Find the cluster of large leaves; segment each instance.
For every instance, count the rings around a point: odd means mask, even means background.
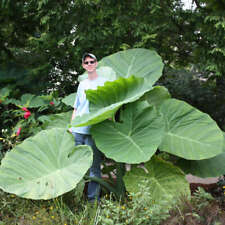
[[[108,157],[113,159],[118,162],[123,162],[133,164],[144,162],[148,162],[144,165],[148,171],[147,174],[143,169],[132,167],[131,171],[126,174],[124,178],[126,189],[131,192],[139,192],[139,186],[137,185],[146,179],[150,184],[152,197],[157,202],[164,198],[170,201],[181,194],[190,195],[189,186],[185,178],[185,173],[178,168],[169,163],[154,157],[149,161],[158,148],[162,151],[165,151],[182,158],[181,163],[181,167],[187,173],[191,172],[201,176],[222,175],[225,171],[225,167],[223,161],[224,157],[223,148],[224,138],[222,132],[213,120],[206,114],[201,112],[185,102],[170,98],[169,94],[164,87],[156,87],[147,93],[146,97],[150,105],[143,101],[138,101],[125,105],[120,111],[120,121],[116,122],[110,121],[104,121],[92,127],[91,132],[96,142],[97,147]],[[196,161],[186,161],[183,159],[191,159]],[[208,162],[209,168],[205,169]],[[220,164],[215,167],[216,162]]]
[[[199,160],[211,158],[222,153],[224,139],[221,131],[215,122],[206,114],[201,112],[185,102],[174,99],[170,99],[170,93],[163,87],[155,87],[141,95],[136,100],[141,99],[145,99],[154,107],[142,108],[140,103],[130,103],[131,101],[121,101],[120,96],[125,88],[128,83],[124,86],[120,85],[118,81],[127,81],[131,78],[129,73],[133,73],[139,77],[145,77],[145,82],[152,84],[155,82],[154,78],[156,74],[160,72],[160,63],[151,63],[149,73],[144,73],[142,69],[148,67],[145,63],[139,60],[143,57],[139,55],[142,51],[144,58],[156,58],[149,52],[138,49],[125,51],[117,53],[103,59],[99,64],[105,66],[111,66],[116,72],[116,76],[120,78],[115,81],[108,84],[108,90],[105,85],[97,90],[87,91],[87,98],[94,104],[93,111],[88,115],[82,117],[78,117],[72,125],[79,126],[84,125],[99,124],[92,126],[92,133],[96,141],[98,148],[108,157],[120,162],[133,163],[137,163],[149,160],[156,150],[159,149],[188,160]],[[120,121],[116,122],[106,121],[99,123],[109,117],[118,109],[117,106],[126,104],[130,102],[129,106],[124,106],[120,111]],[[156,145],[154,135],[158,137]],[[129,77],[123,79],[120,77]]]
[[[2,162],[0,173],[1,178],[0,187],[4,190],[24,197],[38,199],[42,198],[46,199],[55,197],[75,187],[76,183],[80,180],[82,176],[74,180],[74,176],[62,174],[62,171],[69,172],[64,167],[65,165],[60,162],[61,159],[62,163],[66,160],[73,159],[72,164],[78,171],[78,167],[83,165],[84,169],[81,172],[73,170],[71,171],[76,174],[84,174],[91,164],[92,155],[87,153],[83,152],[84,156],[80,156],[76,159],[74,154],[70,154],[74,145],[73,140],[66,131],[67,125],[72,112],[55,115],[43,116],[38,119],[44,124],[42,128],[47,129],[39,133],[33,137],[26,140],[6,155]],[[91,111],[85,123],[97,123],[113,115],[123,104],[135,101],[152,89],[152,84],[145,82],[144,77],[138,77],[130,76],[126,78],[122,77],[114,81],[106,82],[105,86],[100,88],[95,91],[91,90],[87,91],[87,96],[92,102]],[[19,106],[31,107],[42,106],[39,102],[40,98],[36,98],[32,95],[23,95],[20,101],[14,103]],[[67,104],[72,105],[72,101],[74,94],[62,100]],[[110,70],[105,67],[101,72],[108,73]],[[18,163],[6,163],[9,161],[13,162],[17,159],[20,159]],[[81,162],[84,158],[87,161],[86,164]],[[56,183],[62,183],[57,189]],[[109,69],[113,72],[108,75],[115,75],[112,69]],[[136,60],[134,56],[131,64]],[[70,182],[64,179],[66,176]],[[64,161],[60,157],[65,157]],[[39,172],[37,167],[41,167]],[[116,79],[113,76],[111,80]],[[69,168],[71,164],[67,163]],[[118,60],[119,67],[121,65]],[[82,124],[86,124],[81,120]],[[52,152],[53,156],[49,156]],[[25,158],[29,157],[29,161]],[[161,73],[157,75],[160,77]],[[33,164],[38,166],[32,166]],[[113,90],[113,95],[111,94]],[[60,129],[55,127],[60,127]]]
[[[136,102],[125,106],[121,111],[121,121],[117,122],[105,121],[92,127],[92,133],[96,141],[98,148],[108,157],[120,162],[133,163],[148,161],[157,149],[167,152],[185,159],[198,160],[210,158],[222,153],[224,138],[221,131],[215,122],[206,114],[201,112],[190,105],[182,101],[174,99],[166,99],[162,98],[161,103],[154,106],[155,102],[153,101],[153,106],[146,106],[146,103]],[[152,96],[150,90],[149,97]]]
[[[201,112],[184,102],[172,99],[166,89],[161,87],[151,88],[155,81],[161,76],[162,68],[161,60],[154,52],[142,49],[137,49],[117,53],[102,60],[101,65],[106,66],[111,66],[117,79],[114,77],[96,90],[89,90],[85,92],[90,103],[90,113],[79,116],[72,122],[72,126],[83,126],[97,124],[92,127],[92,133],[98,147],[107,156],[119,162],[135,164],[148,161],[158,149],[162,150],[186,159],[199,160],[213,157],[222,152],[224,136],[216,124],[209,116]],[[2,162],[0,169],[0,189],[28,198],[41,199],[53,198],[74,188],[91,165],[92,159],[92,153],[88,147],[74,147],[73,137],[66,130],[66,121],[71,117],[71,112],[39,119],[46,124],[42,128],[47,129],[26,140],[6,155]],[[153,159],[146,166],[150,171],[151,176],[161,176],[161,167],[164,172],[168,170],[176,179],[184,183],[184,175],[176,168],[171,168],[159,160]],[[22,100],[24,107],[27,103],[31,107],[38,104],[29,96]],[[107,119],[114,116],[119,109],[120,118],[116,123]],[[63,100],[70,104],[74,95]],[[164,183],[159,187],[161,191],[163,184],[169,190],[171,186]],[[129,177],[126,185],[129,191]],[[161,178],[154,179],[156,184]],[[173,196],[177,189],[173,188]]]

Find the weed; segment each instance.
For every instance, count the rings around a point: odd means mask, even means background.
[[[119,224],[140,225],[138,224],[145,225],[153,224],[155,225],[160,224],[161,221],[165,219],[169,216],[169,209],[168,205],[172,203],[166,200],[162,200],[157,205],[152,198],[150,188],[146,183],[139,184],[139,192],[135,193],[130,193],[128,196],[129,200],[124,203],[120,202],[112,201],[112,196],[107,197],[102,200],[101,207],[98,218],[98,225],[109,225],[114,224],[121,225]]]

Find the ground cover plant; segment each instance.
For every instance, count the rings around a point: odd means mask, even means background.
[[[99,64],[102,76],[111,78],[104,85],[96,90],[89,90],[85,92],[90,102],[90,113],[76,118],[69,124],[70,112],[46,116],[39,118],[43,123],[43,130],[28,138],[8,152],[1,162],[0,173],[0,187],[3,191],[15,194],[23,198],[38,199],[48,199],[55,198],[74,189],[83,178],[92,179],[98,182],[118,199],[126,200],[127,193],[138,193],[140,189],[138,185],[143,180],[150,182],[152,187],[150,191],[152,200],[158,205],[163,198],[171,202],[181,195],[190,196],[189,186],[185,178],[185,173],[190,173],[202,176],[216,176],[224,174],[224,134],[210,117],[183,101],[171,98],[169,92],[164,87],[153,86],[162,74],[163,64],[160,58],[155,51],[143,49],[131,49],[113,54],[102,59]],[[89,146],[74,146],[73,136],[68,132],[69,126],[80,126],[93,125],[91,131],[99,150],[103,152],[107,158],[111,159],[116,163],[110,170],[115,170],[117,178],[115,184],[111,184],[101,179],[88,177],[85,175],[92,163],[92,152]],[[177,157],[174,164],[156,154],[158,150]],[[68,96],[63,102],[70,105],[73,98]],[[129,173],[125,169],[125,162],[132,165]],[[137,166],[141,162],[148,172]],[[209,169],[205,169],[205,165],[209,165]],[[217,165],[219,169],[215,169],[213,165]],[[83,74],[80,79],[82,79],[87,75]]]
[[[127,200],[125,202],[115,201],[112,194],[102,196],[101,201],[101,205],[88,205],[82,196],[82,192],[76,192],[79,188],[57,198],[45,201],[41,200],[37,201],[22,198],[0,191],[0,202],[2,203],[0,207],[0,225],[11,225],[15,224],[24,225],[32,224],[36,225],[40,224],[70,225],[75,224],[86,225],[133,224],[145,224],[176,225],[185,224],[189,225],[198,224],[217,224],[224,225],[225,212],[218,199],[214,198],[208,193],[201,189],[194,194],[191,199],[187,199],[184,195],[179,200],[175,202],[168,201],[166,198],[155,204],[150,193],[151,186],[152,185],[145,181],[138,185],[139,187],[139,191],[135,193],[129,193]],[[172,204],[172,209],[168,210],[167,204]]]

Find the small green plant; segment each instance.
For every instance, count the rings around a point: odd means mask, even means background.
[[[160,201],[156,204],[151,195],[151,185],[148,181],[144,181],[139,185],[139,191],[136,193],[131,193],[128,195],[128,199],[125,203],[121,201],[117,202],[112,200],[112,194],[107,199],[107,196],[102,200],[100,214],[99,212],[98,223],[95,224],[104,225],[108,225],[115,224],[120,225],[124,224],[135,225],[146,225],[153,224],[155,225],[160,224],[161,221],[169,217],[169,210],[173,205],[171,201],[170,202],[165,199]]]
[[[198,187],[197,191],[194,194],[195,198],[194,199],[196,202],[199,209],[200,209],[207,206],[208,205],[210,201],[214,200],[214,199],[211,194],[205,191],[202,187]]]

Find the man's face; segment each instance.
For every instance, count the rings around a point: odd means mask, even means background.
[[[87,56],[83,62],[82,65],[84,69],[88,72],[94,72],[96,69],[97,65],[97,61],[94,59],[88,56]]]

